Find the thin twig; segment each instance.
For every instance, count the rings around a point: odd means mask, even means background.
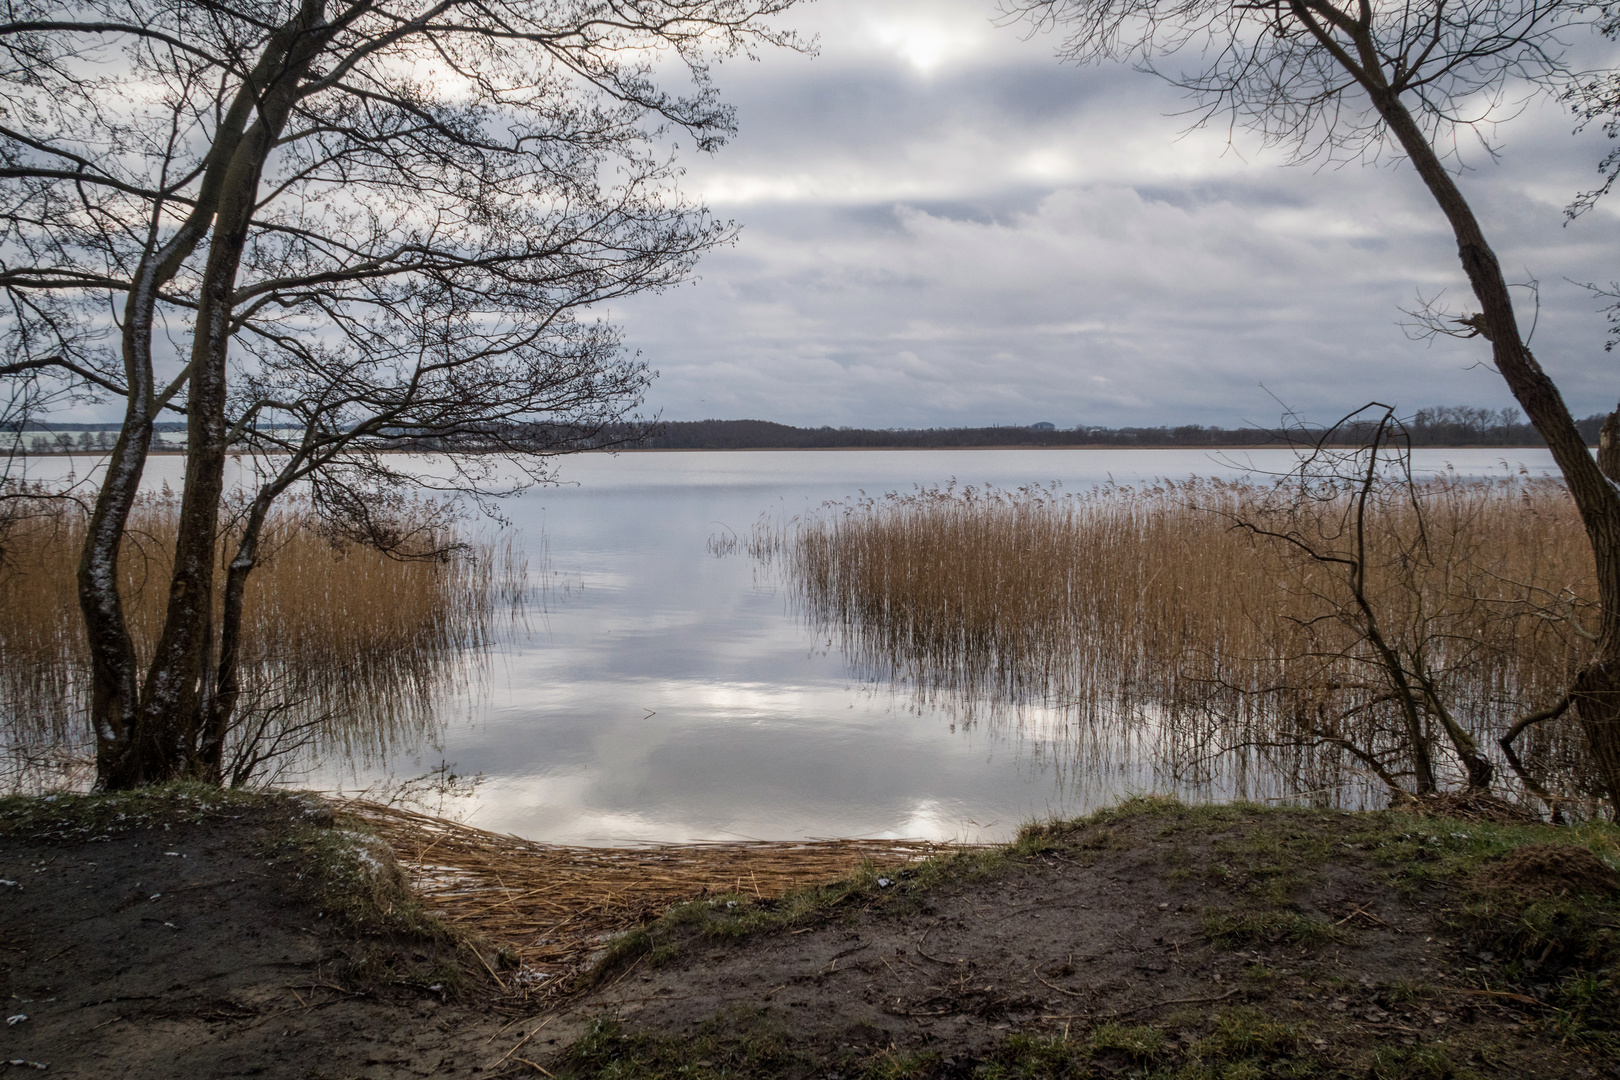
[[[1032,967],[1032,972],[1039,981],[1049,988],[1062,994],[1075,997],[1086,997],[1090,994],[1071,990],[1059,986],[1047,980],[1039,971],[1039,963],[1034,967]]]
[[[1368,911],[1362,906],[1358,906],[1349,914],[1332,924],[1337,926],[1354,918],[1359,915],[1367,918],[1398,933],[1405,933],[1400,928],[1395,927]]]
[[[507,1058],[511,1057],[536,1034],[550,1023],[555,1018],[555,1014],[548,1016],[527,1035],[510,1049],[504,1055],[488,1068],[492,1070],[500,1066]]]
[[[1240,992],[1240,988],[1234,988],[1221,995],[1208,997],[1173,999],[1146,1004],[1129,1009],[1107,1014],[1101,1018],[1110,1020],[1140,1012],[1172,1005],[1185,1004],[1196,1004],[1211,1003],[1224,1000]]]

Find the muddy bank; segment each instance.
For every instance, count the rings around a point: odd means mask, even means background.
[[[0,880],[1,957],[11,1014],[29,1017],[0,1030],[0,1060],[49,1065],[42,1075],[352,1077],[543,1075],[590,1077],[1271,1077],[1617,1077],[1617,959],[1620,955],[1620,829],[1409,816],[1134,802],[1087,820],[1031,830],[1012,848],[959,853],[901,867],[867,866],[842,881],[777,897],[716,893],[681,904],[612,944],[564,994],[541,998],[499,965],[529,943],[468,939],[413,899],[378,841],[311,799],[175,792],[125,801],[0,804]]]
[[[827,892],[824,906],[772,925],[771,908],[738,898],[683,907],[621,946],[604,985],[573,1007],[550,1070],[581,1075],[720,1076],[1580,1077],[1620,1075],[1616,1063],[1616,935],[1620,879],[1595,851],[1613,861],[1620,836],[1611,826],[1577,830],[1422,817],[1137,802],[1086,821],[1031,831],[1008,852],[960,856],[948,865]]]
[[[9,1074],[72,1077],[387,1077],[464,1075],[487,1062],[488,1039],[509,1019],[478,1001],[453,938],[435,932],[401,891],[387,851],[333,819],[332,809],[314,798],[229,795],[199,787],[119,798],[0,802],[0,974],[9,1024],[0,1028],[0,1060]]]

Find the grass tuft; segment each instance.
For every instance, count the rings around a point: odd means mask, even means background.
[[[1135,1061],[1150,1062],[1164,1055],[1167,1045],[1167,1039],[1163,1032],[1152,1026],[1103,1023],[1093,1030],[1090,1037],[1090,1047],[1094,1053],[1118,1052]]]
[[[1345,930],[1324,921],[1293,912],[1261,911],[1230,911],[1211,910],[1203,912],[1200,930],[1213,945],[1228,949],[1259,944],[1275,945],[1283,943],[1307,946],[1318,946],[1329,943],[1343,943],[1350,938]]]
[[[1369,1071],[1371,1080],[1470,1080],[1476,1075],[1472,1070],[1454,1065],[1447,1047],[1432,1044],[1427,1046],[1405,1047],[1383,1047],[1375,1052]]]

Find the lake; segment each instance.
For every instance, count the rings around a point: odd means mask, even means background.
[[[1082,733],[1058,709],[1026,708],[985,715],[957,701],[918,702],[907,689],[862,676],[829,640],[799,619],[786,584],[744,555],[712,555],[710,539],[746,535],[761,515],[791,517],[829,501],[952,482],[1005,488],[1056,483],[1071,492],[1102,484],[1287,470],[1287,451],[1032,450],[651,452],[579,455],[562,462],[559,486],[533,489],[502,507],[530,555],[533,596],[525,615],[432,704],[440,722],[432,736],[378,760],[323,764],[298,780],[302,785],[350,790],[422,773],[443,762],[483,780],[455,808],[470,824],[545,841],[588,844],[820,837],[914,837],[976,841],[1007,838],[1030,819],[1079,813],[1133,793],[1267,797],[1284,793],[1274,778],[1226,771],[1195,785],[1156,766],[1150,722]],[[1417,450],[1417,467],[1483,476],[1522,465],[1536,475],[1553,472],[1550,455],[1542,449]],[[149,469],[148,484],[178,486],[180,459],[160,456]],[[31,460],[29,476],[51,479],[71,466],[67,457]]]

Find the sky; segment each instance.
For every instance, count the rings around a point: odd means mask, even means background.
[[[1512,405],[1482,341],[1413,340],[1402,311],[1437,297],[1459,313],[1473,310],[1446,222],[1404,162],[1301,167],[1242,132],[1187,130],[1186,100],[1168,84],[1123,65],[1074,67],[1056,59],[1057,38],[999,24],[994,0],[822,0],[791,12],[785,23],[820,39],[815,56],[778,51],[719,65],[715,82],[737,110],[740,133],[715,155],[688,154],[684,190],[742,228],[736,244],[705,256],[694,284],[617,305],[609,313],[658,374],[646,408],[668,420],[756,418],[800,425],[904,427],[1014,425],[1275,424],[1285,406],[1312,420],[1331,419],[1375,398],[1408,410],[1436,404]],[[1620,355],[1604,352],[1607,329],[1598,301],[1578,283],[1620,278],[1620,195],[1567,225],[1563,208],[1593,185],[1608,142],[1596,131],[1574,134],[1574,118],[1555,102],[1539,101],[1494,127],[1495,159],[1476,145],[1463,151],[1461,182],[1512,280],[1540,284],[1519,291],[1534,350],[1578,416],[1613,409],[1620,396]]]

